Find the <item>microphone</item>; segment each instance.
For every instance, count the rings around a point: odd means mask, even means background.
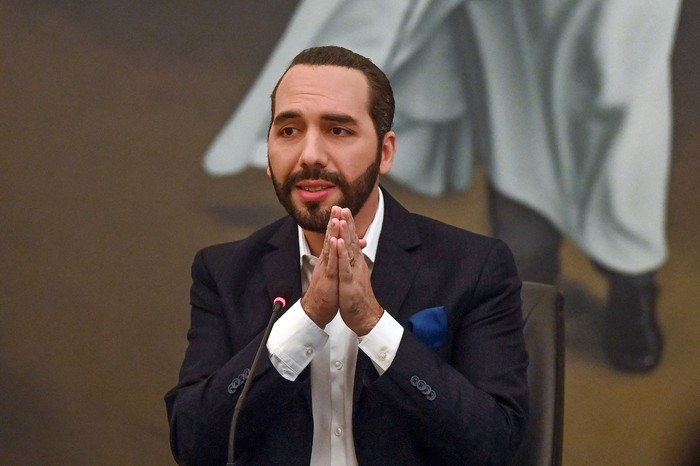
[[[249,375],[246,379],[236,404],[234,408],[229,431],[228,446],[228,457],[226,466],[235,466],[234,455],[234,447],[237,421],[250,389],[252,381],[258,366],[260,358],[265,351],[267,342],[273,325],[279,316],[280,312],[286,305],[286,299],[281,296],[276,296],[273,301],[272,314],[265,329],[263,336],[250,369]]]

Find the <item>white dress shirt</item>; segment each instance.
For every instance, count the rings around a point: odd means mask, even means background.
[[[345,324],[339,314],[323,329],[319,327],[306,315],[299,300],[290,307],[273,326],[267,345],[271,362],[281,375],[289,380],[295,380],[310,362],[313,419],[314,425],[311,465],[357,465],[352,427],[352,412],[354,381],[358,347],[370,358],[380,375],[388,369],[396,353],[403,334],[403,327],[386,310],[374,329],[360,339]],[[364,237],[367,243],[363,253],[371,272],[373,267],[384,214],[384,200],[380,189],[378,209]],[[303,292],[307,290],[317,258],[312,256],[301,227],[299,231],[300,263]]]

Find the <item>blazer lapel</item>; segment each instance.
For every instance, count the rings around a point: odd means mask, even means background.
[[[287,300],[288,306],[292,304],[301,297],[301,281],[297,226],[290,216],[271,237],[268,242],[269,249],[261,258],[261,264],[266,281],[267,292],[270,298],[270,303],[276,296],[282,296]]]
[[[415,274],[421,264],[420,238],[416,227],[409,212],[383,189],[385,203],[384,218],[376,256],[371,279],[373,290],[377,299],[384,309],[396,318],[414,281]],[[366,371],[371,371],[375,370],[369,358],[362,351],[358,351],[355,379],[354,394],[354,406],[357,406]]]
[[[385,214],[374,266],[371,279],[375,295],[380,303],[392,316],[396,317],[412,284],[421,261],[420,246],[421,241],[416,227],[409,212],[405,209],[384,190]]]
[[[276,233],[271,236],[268,242],[268,251],[261,257],[263,272],[266,278],[267,293],[271,302],[278,296],[283,296],[287,302],[285,310],[301,298],[301,276],[297,226],[292,218],[288,217],[282,224]],[[310,384],[306,384],[302,391],[310,415],[312,415],[311,388]],[[309,366],[304,371],[310,371]]]

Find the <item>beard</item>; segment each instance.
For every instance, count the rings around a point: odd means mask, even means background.
[[[353,216],[356,216],[371,194],[379,174],[381,159],[381,153],[378,154],[374,162],[353,182],[348,182],[346,178],[337,173],[331,172],[316,166],[312,168],[304,167],[300,170],[289,175],[286,180],[282,183],[276,178],[270,166],[271,179],[277,196],[281,204],[303,229],[321,233],[325,232],[331,215],[331,207],[324,208],[317,202],[307,202],[299,206],[295,205],[292,199],[292,191],[299,182],[306,180],[324,180],[334,184],[341,191],[341,199],[336,203],[341,207],[349,208]]]

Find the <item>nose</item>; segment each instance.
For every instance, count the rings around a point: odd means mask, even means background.
[[[328,156],[326,147],[322,136],[319,131],[313,130],[308,130],[304,136],[301,145],[301,151],[299,155],[299,165],[309,167],[318,166],[325,167],[328,162]]]

